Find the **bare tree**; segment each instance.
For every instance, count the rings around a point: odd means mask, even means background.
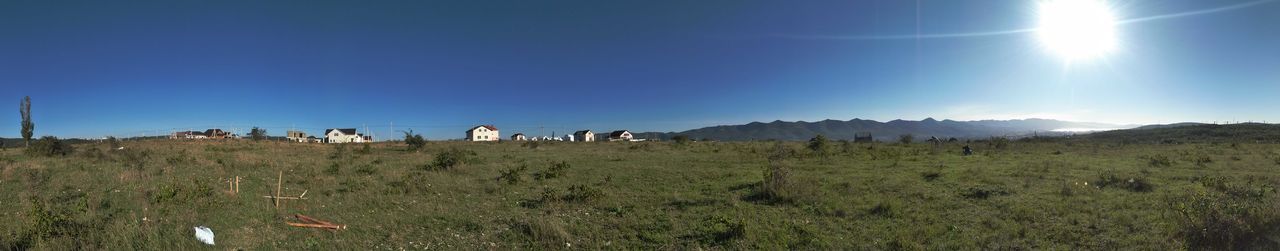
[[[26,146],[30,147],[30,142],[33,135],[34,128],[34,124],[31,119],[30,112],[30,107],[31,105],[29,96],[25,96],[20,102],[21,126],[21,135],[23,138]]]
[[[250,132],[251,139],[255,141],[259,141],[267,138],[267,133],[266,129],[262,129],[258,127],[253,127]]]

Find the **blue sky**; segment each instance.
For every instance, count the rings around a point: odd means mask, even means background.
[[[36,134],[69,137],[128,136],[191,128],[263,126],[277,136],[293,126],[318,135],[324,128],[369,126],[382,138],[393,121],[398,131],[410,127],[432,139],[460,138],[462,131],[476,124],[495,124],[506,134],[517,132],[541,134],[579,130],[677,131],[715,125],[777,120],[868,119],[1007,119],[1032,117],[1115,123],[1167,123],[1185,121],[1280,121],[1280,45],[1280,2],[1262,2],[1245,8],[1124,24],[1116,29],[1121,41],[1114,53],[1090,61],[1068,63],[1044,49],[1032,33],[924,39],[846,39],[850,37],[981,32],[1036,28],[1036,1],[1017,0],[951,1],[707,1],[1,1],[0,13],[0,100],[10,100],[15,108],[22,95],[32,96]],[[1215,9],[1251,1],[1132,0],[1111,2],[1121,20]],[[0,119],[0,137],[17,137],[20,116],[13,111]]]

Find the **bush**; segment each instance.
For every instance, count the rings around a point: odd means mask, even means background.
[[[496,179],[499,181],[503,181],[508,184],[512,184],[512,185],[520,183],[522,181],[522,177],[521,173],[528,169],[528,166],[523,164],[518,167],[509,169],[500,170],[500,176]]]
[[[790,191],[792,186],[790,168],[776,161],[771,161],[764,171],[761,186],[760,195],[766,199],[778,201],[785,200],[789,200],[792,191]]]
[[[1002,137],[990,137],[988,141],[987,140],[987,144],[989,148],[1001,150],[1006,148],[1010,145],[1010,141],[1008,138]]]
[[[827,148],[829,144],[829,140],[823,135],[819,134],[812,138],[808,142],[808,147],[813,153],[821,155],[825,155],[827,151]]]
[[[1172,205],[1179,218],[1178,236],[1182,238],[1189,249],[1216,250],[1243,250],[1247,249],[1274,250],[1280,247],[1280,243],[1270,237],[1280,236],[1280,206],[1273,200],[1232,196],[1218,193],[1201,191],[1182,198],[1176,198]]]
[[[903,135],[899,135],[899,143],[905,144],[909,144],[913,142],[914,140],[914,135],[910,134],[901,134]]]
[[[440,153],[435,156],[433,162],[428,167],[429,169],[440,170],[446,170],[453,169],[470,161],[473,157],[477,155],[474,151],[458,149],[456,148],[451,148]]]
[[[1166,156],[1157,154],[1158,155],[1143,156],[1142,158],[1146,160],[1147,164],[1152,167],[1168,167],[1172,165],[1173,161]]]
[[[1144,177],[1123,178],[1119,177],[1112,173],[1099,174],[1099,180],[1094,182],[1100,189],[1110,187],[1115,187],[1125,189],[1134,192],[1149,192],[1153,190],[1154,185],[1146,181]]]
[[[72,146],[68,143],[64,142],[53,136],[43,136],[26,149],[26,153],[30,155],[50,157],[57,156],[65,156],[74,152]]]
[[[412,129],[407,132],[404,132],[405,136],[404,141],[408,146],[408,150],[418,151],[425,147],[426,143],[426,139],[420,134],[414,134]]]
[[[603,192],[596,188],[584,185],[574,185],[570,187],[565,195],[561,197],[561,201],[572,202],[584,202],[594,200],[604,196]]]
[[[687,143],[690,141],[690,137],[689,137],[685,135],[677,135],[672,137],[672,141],[673,141],[677,144],[678,144],[682,145]]]
[[[115,137],[111,136],[106,139],[106,141],[110,149],[108,150],[113,150],[118,149],[120,148],[120,144],[119,140]]]
[[[692,239],[704,244],[713,245],[724,245],[731,241],[744,238],[746,234],[745,226],[745,222],[734,217],[728,217],[721,215],[714,215],[705,219],[694,231],[694,232],[684,237],[687,239]]]
[[[556,178],[564,175],[565,171],[570,168],[570,165],[563,161],[558,162],[552,162],[546,170],[534,173],[533,176],[536,180],[544,180]]]
[[[250,132],[251,139],[255,141],[259,141],[263,140],[267,138],[267,131],[268,130],[257,127],[252,127],[251,131]]]

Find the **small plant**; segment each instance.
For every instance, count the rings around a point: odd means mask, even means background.
[[[940,172],[936,171],[926,171],[921,174],[922,178],[926,181],[933,181],[940,177]]]
[[[690,234],[683,238],[695,240],[704,244],[715,245],[725,245],[732,241],[744,238],[746,234],[746,226],[745,222],[739,219],[722,215],[714,215],[707,218]]]
[[[763,178],[761,182],[759,194],[766,199],[778,201],[782,200],[786,200],[790,198],[792,190],[791,172],[789,167],[776,161],[771,161],[765,169],[763,173]]]
[[[1168,167],[1172,166],[1173,162],[1169,157],[1162,155],[1157,154],[1155,155],[1143,156],[1149,166],[1154,167]]]
[[[349,156],[349,153],[346,144],[333,144],[334,146],[334,152],[331,153],[329,157],[331,159],[338,159],[345,158]]]
[[[603,192],[596,188],[584,185],[574,185],[569,187],[566,194],[561,197],[561,200],[567,202],[584,202],[594,200],[604,196]]]
[[[53,157],[54,156],[65,156],[72,153],[74,151],[72,146],[68,143],[64,142],[56,137],[52,136],[43,136],[26,149],[26,153],[30,155],[37,156]]]
[[[419,151],[425,147],[426,143],[426,139],[420,134],[414,134],[414,132],[411,128],[409,131],[405,132],[404,141],[408,147],[409,150],[415,151]]]
[[[999,187],[969,187],[962,191],[961,194],[962,197],[972,199],[986,199],[992,196],[1001,196],[1011,194],[1006,189]]]
[[[1097,187],[1101,189],[1102,188],[1113,187],[1125,189],[1134,192],[1149,192],[1153,190],[1154,185],[1147,181],[1144,177],[1122,178],[1112,173],[1104,173],[1099,175],[1099,180],[1094,182]]]
[[[440,153],[435,156],[433,162],[428,167],[429,169],[440,170],[447,170],[456,168],[470,161],[476,154],[474,151],[466,150],[455,148],[451,148]]]
[[[869,214],[883,217],[890,218],[894,217],[896,214],[895,212],[896,204],[890,201],[881,201],[867,211]]]
[[[914,142],[914,135],[910,134],[901,134],[903,135],[899,135],[899,137],[898,142],[902,144],[909,144],[913,142]]]
[[[533,176],[536,180],[546,180],[555,178],[563,176],[566,170],[570,168],[570,165],[564,161],[558,162],[552,162],[546,170],[534,173]]]
[[[510,169],[500,170],[500,176],[496,179],[512,185],[517,184],[521,182],[523,176],[520,174],[529,169],[527,165],[522,164],[519,167]]]

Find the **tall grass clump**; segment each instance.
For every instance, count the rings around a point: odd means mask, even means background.
[[[453,169],[473,160],[477,153],[473,151],[455,148],[451,148],[435,155],[432,163],[427,166],[428,169],[435,170],[448,170]]]
[[[1263,197],[1233,196],[1212,191],[1201,191],[1182,198],[1177,198],[1173,205],[1178,224],[1178,236],[1182,238],[1187,248],[1195,250],[1277,250],[1280,246],[1280,241],[1274,238],[1280,235],[1280,206],[1273,196]]]

